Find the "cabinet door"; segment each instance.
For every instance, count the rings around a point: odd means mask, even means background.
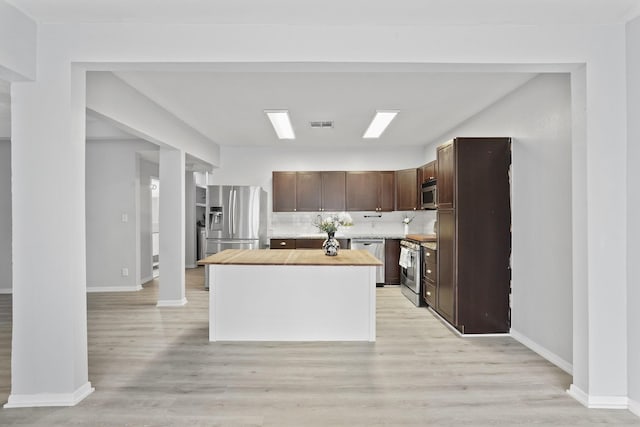
[[[455,207],[454,200],[455,177],[454,168],[455,164],[454,149],[454,142],[437,147],[437,204],[438,208],[449,209]]]
[[[273,212],[291,212],[296,211],[296,172],[280,172],[274,171],[272,174],[272,194]]]
[[[321,249],[324,240],[322,239],[314,239],[308,238],[310,239],[296,239],[295,242],[295,248],[298,249]]]
[[[396,190],[396,210],[416,210],[418,207],[418,169],[407,169],[401,170],[395,172]]]
[[[456,312],[456,307],[455,258],[455,211],[438,209],[437,214],[437,282],[436,311],[447,320],[455,326],[457,325]]]
[[[400,268],[399,264],[400,250],[400,239],[385,239],[385,284],[394,285],[400,284]]]
[[[379,172],[369,171],[346,171],[346,211],[378,211],[378,190]]]
[[[436,178],[436,161],[432,161],[424,165],[420,168],[422,173],[421,182],[425,182]]]
[[[296,240],[294,239],[270,239],[270,248],[273,249],[296,249]]]
[[[296,172],[296,210],[300,212],[317,212],[321,210],[322,204],[322,174],[319,172]]]
[[[378,190],[378,211],[393,211],[395,207],[395,171],[382,171],[378,172],[379,176],[378,181],[379,185]]]
[[[346,173],[342,171],[335,171],[331,172],[322,172],[322,205],[321,209],[324,211],[344,211],[346,208],[346,190],[345,185],[346,177]]]

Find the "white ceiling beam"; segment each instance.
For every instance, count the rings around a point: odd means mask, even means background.
[[[37,30],[36,22],[16,8],[0,0],[0,80],[15,81],[35,80],[36,76]]]
[[[167,146],[181,149],[215,168],[220,165],[220,150],[219,145],[188,125],[180,119],[109,72],[91,72],[87,74],[86,107],[94,114],[124,131],[161,146]]]

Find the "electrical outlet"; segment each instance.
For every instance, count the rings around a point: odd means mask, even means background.
[[[126,223],[128,222],[128,214],[126,213],[122,213],[121,216],[121,222]]]
[[[123,269],[122,267],[121,274],[123,277],[127,277],[129,274],[128,268],[124,267]]]

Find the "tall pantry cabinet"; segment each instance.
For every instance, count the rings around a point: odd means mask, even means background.
[[[511,138],[457,138],[437,148],[437,202],[437,268],[438,276],[436,305],[432,308],[462,333],[471,334],[508,332],[510,327],[510,310],[509,306],[510,280],[511,224],[509,171],[511,160]]]

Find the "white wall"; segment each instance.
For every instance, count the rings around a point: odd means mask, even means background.
[[[136,207],[140,206],[136,189],[138,169],[136,151],[154,149],[153,145],[147,142],[127,140],[129,141],[87,141],[86,152],[86,218],[87,240],[87,291],[118,291],[139,289],[139,278],[142,277],[135,260],[141,255],[137,251],[136,240],[139,236],[140,231],[136,226]],[[128,276],[124,277],[121,272],[122,268],[128,268]],[[123,222],[122,215],[127,215],[127,221]]]
[[[512,334],[542,353],[563,368],[570,370],[572,361],[572,271],[571,194],[571,105],[570,82],[568,74],[550,74],[539,76],[442,137],[438,144],[456,136],[509,136],[513,138],[512,148]]]
[[[12,215],[11,208],[11,141],[0,139],[0,293],[10,293],[12,288],[12,238],[11,219]]]
[[[631,410],[640,416],[640,353],[640,334],[637,329],[640,324],[640,265],[640,223],[640,192],[638,188],[640,180],[640,123],[638,119],[640,115],[640,17],[627,24],[627,60],[628,144],[628,181],[629,185],[627,191],[628,213],[628,294],[628,359],[629,363],[628,390]]]

